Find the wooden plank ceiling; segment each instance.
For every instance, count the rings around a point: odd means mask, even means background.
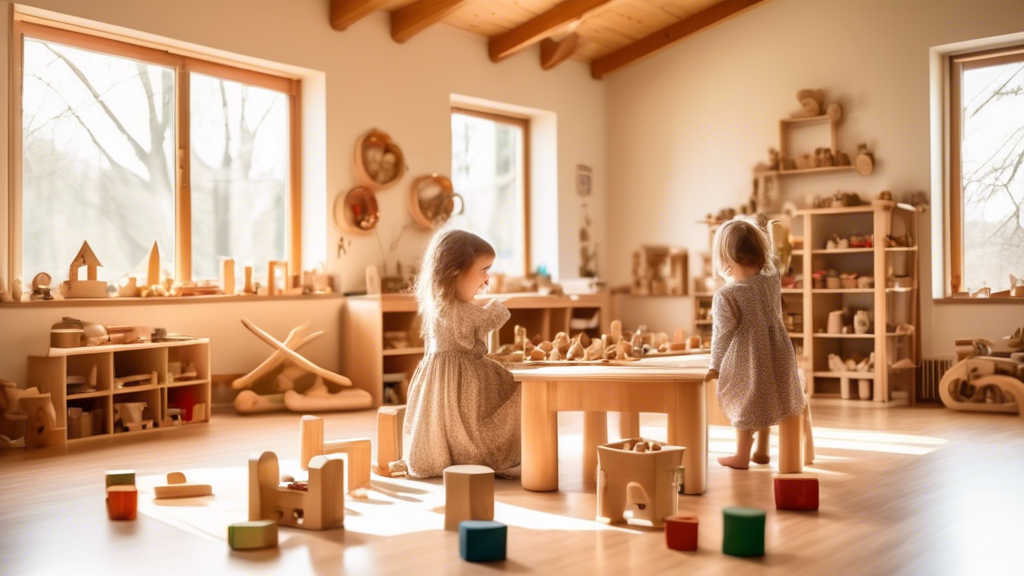
[[[404,43],[431,24],[442,22],[489,38],[489,58],[497,62],[531,45],[543,43],[541,66],[548,69],[569,58],[590,63],[593,76],[599,78],[658,51],[692,34],[732,17],[768,0],[332,0],[331,23],[337,29],[342,30],[374,9],[384,9],[392,14],[392,38]]]

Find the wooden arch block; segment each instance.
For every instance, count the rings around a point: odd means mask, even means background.
[[[445,529],[454,531],[459,529],[459,524],[466,520],[492,520],[494,515],[494,471],[488,467],[476,465],[457,465],[446,468],[443,473],[446,499],[445,504]]]

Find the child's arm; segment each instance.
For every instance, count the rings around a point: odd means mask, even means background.
[[[713,296],[712,309],[712,344],[709,374],[713,371],[716,377],[721,368],[721,363],[724,355],[737,330],[739,321],[739,313],[732,301],[720,290]]]
[[[498,299],[492,299],[481,307],[484,313],[483,328],[487,333],[501,327],[510,319],[511,315],[507,308]]]

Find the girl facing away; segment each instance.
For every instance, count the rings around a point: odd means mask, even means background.
[[[768,436],[770,427],[789,417],[802,414],[805,401],[799,377],[794,349],[782,319],[780,278],[773,262],[772,243],[767,232],[751,218],[738,217],[723,224],[716,233],[712,253],[715,269],[728,283],[715,292],[712,305],[713,331],[710,368],[705,380],[718,379],[717,395],[720,408],[736,430],[737,454],[719,458],[721,465],[747,470],[751,457],[754,431],[759,431],[758,449],[753,458],[758,463],[768,463]]]
[[[520,385],[504,367],[487,357],[486,335],[506,323],[511,315],[501,302],[492,299],[484,304],[474,296],[489,283],[488,271],[495,258],[495,250],[485,240],[465,230],[445,229],[435,235],[426,251],[415,289],[425,343],[424,356],[414,373],[409,387],[404,428],[406,458],[388,465],[393,474],[421,478],[441,476],[447,466],[462,464],[486,465],[503,477],[520,477]]]

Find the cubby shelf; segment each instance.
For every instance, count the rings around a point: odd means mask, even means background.
[[[829,289],[813,289],[812,292],[818,294],[823,294],[834,293],[838,294],[847,293],[862,293],[867,294],[874,293],[876,289],[870,288],[845,288]]]
[[[846,371],[842,372],[822,371],[815,371],[812,376],[824,378],[838,378],[861,379],[875,379],[875,372],[866,372]]]
[[[168,428],[180,429],[167,418],[168,408],[183,407],[188,410],[201,403],[206,407],[204,419],[186,424],[209,422],[211,396],[210,357],[210,343],[208,339],[72,348],[51,348],[47,356],[28,356],[29,379],[44,393],[49,393],[57,415],[57,427],[68,429],[68,409],[70,405],[94,414],[96,410],[102,410],[103,420],[97,425],[101,433],[89,433],[77,438],[66,438],[67,443],[72,444],[105,438],[141,435]],[[153,426],[146,430],[114,432],[114,406],[123,402],[145,402],[153,415]],[[67,394],[69,376],[81,377],[96,373],[96,391],[74,394]],[[156,371],[158,384],[149,384],[119,388],[114,387],[115,377],[152,373]],[[170,383],[170,362],[187,362],[196,366],[197,378]],[[187,405],[172,406],[176,398],[179,403],[183,396],[189,400]]]
[[[846,248],[820,249],[812,250],[812,254],[843,254],[866,253],[874,253],[874,247],[857,247],[855,248]]]

